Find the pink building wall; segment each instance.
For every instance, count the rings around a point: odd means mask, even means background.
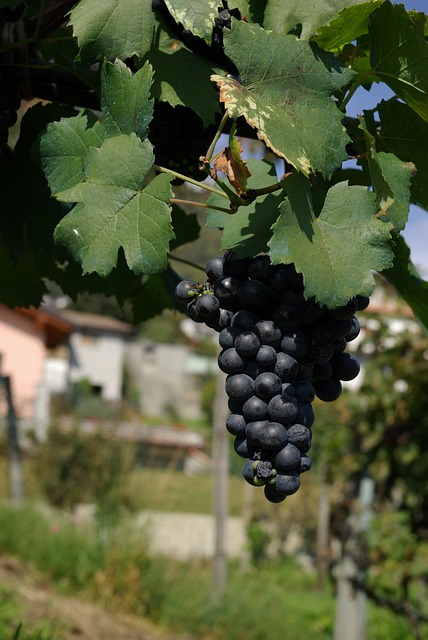
[[[7,307],[0,307],[0,335],[1,375],[10,376],[14,397],[15,409],[19,417],[30,418],[33,413],[34,400],[36,396],[38,383],[41,381],[43,373],[43,363],[46,352],[44,341],[44,330],[33,318],[27,317]],[[4,405],[2,402],[2,413]]]

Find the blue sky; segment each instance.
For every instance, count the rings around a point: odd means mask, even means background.
[[[403,234],[402,234],[410,248],[412,261],[419,269],[422,275],[428,278],[428,212],[418,207],[412,205],[410,209],[409,219]],[[363,109],[369,109],[375,107],[381,99],[387,99],[394,94],[386,85],[382,84],[373,84],[370,93],[362,88],[358,90],[348,104],[347,109],[348,115],[355,116],[362,113]],[[407,10],[413,9],[427,13],[428,11],[428,0],[404,0],[399,4],[404,4]]]

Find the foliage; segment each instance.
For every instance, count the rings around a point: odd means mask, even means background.
[[[43,444],[38,461],[40,482],[45,496],[50,504],[56,507],[72,509],[79,503],[88,502],[97,504],[99,515],[118,518],[121,509],[127,506],[123,491],[123,484],[126,474],[130,472],[133,462],[134,450],[122,442],[110,440],[106,431],[91,435],[83,435],[77,427],[70,431],[62,431],[57,427],[52,427],[49,432],[47,441]]]
[[[31,0],[24,14],[11,19],[6,12],[18,3],[11,0],[1,3],[0,20],[12,20],[7,38],[2,36],[0,65],[21,69],[23,105],[19,136],[12,152],[3,145],[0,181],[4,204],[0,225],[1,301],[9,305],[39,305],[50,281],[75,300],[81,292],[103,294],[132,309],[134,320],[138,322],[177,306],[173,293],[178,276],[171,264],[184,259],[180,247],[192,245],[199,233],[199,220],[182,209],[177,184],[186,181],[211,194],[208,203],[197,201],[207,212],[207,225],[223,229],[221,250],[234,248],[241,257],[267,252],[274,263],[293,263],[304,276],[306,295],[333,309],[356,294],[370,295],[374,285],[372,270],[380,270],[403,293],[423,324],[428,325],[428,302],[418,293],[427,287],[413,269],[400,234],[406,224],[410,202],[427,207],[427,162],[423,151],[428,129],[428,90],[425,71],[428,49],[425,39],[425,15],[385,1],[346,0],[297,2],[231,0],[227,2],[170,0],[155,2],[148,0],[59,2],[55,7]],[[347,105],[357,89],[385,81],[396,97],[364,111],[360,119],[347,118]],[[245,163],[237,136],[258,137],[276,158],[275,167],[255,158]],[[228,147],[215,156],[214,147],[222,131],[230,133]],[[358,158],[359,171],[342,163],[350,158]]]

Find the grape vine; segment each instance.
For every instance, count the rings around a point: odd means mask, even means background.
[[[1,145],[3,212],[0,222],[0,259],[3,271],[0,299],[8,305],[39,305],[51,281],[74,300],[80,292],[102,292],[133,308],[136,323],[168,308],[179,308],[173,290],[180,277],[173,269],[176,248],[195,239],[195,219],[182,210],[189,202],[205,209],[207,226],[221,230],[220,251],[233,250],[240,260],[266,254],[272,265],[293,265],[303,283],[302,295],[327,309],[342,307],[351,299],[372,294],[374,270],[382,272],[404,297],[424,327],[428,326],[427,285],[417,273],[401,234],[409,217],[409,204],[427,207],[427,164],[423,141],[428,139],[428,89],[425,71],[428,49],[425,39],[426,16],[385,0],[368,3],[357,0],[312,1],[292,10],[286,3],[239,0],[187,2],[183,0],[110,0],[101,4],[94,0],[49,2],[6,0],[0,9]],[[394,91],[394,98],[363,110],[357,119],[346,112],[351,98],[359,88],[383,81]],[[258,139],[276,158],[275,164],[243,154],[244,138]],[[177,188],[183,182],[198,186],[210,196],[205,200],[182,197]],[[222,132],[230,137],[222,152],[216,145]]]

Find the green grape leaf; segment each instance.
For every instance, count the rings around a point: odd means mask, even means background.
[[[49,38],[42,39],[38,41],[38,50],[45,60],[54,60],[56,65],[71,72],[75,76],[76,76],[99,95],[100,76],[99,69],[88,62],[82,62],[79,58],[79,49],[77,41],[67,27],[60,27],[49,34]]]
[[[153,116],[153,100],[150,95],[153,73],[151,65],[147,63],[133,75],[130,70],[122,61],[116,60],[114,64],[107,61],[103,66],[101,74],[101,104],[104,117],[103,126],[108,135],[116,135],[120,133],[128,133],[135,132],[142,140],[147,137],[149,124]]]
[[[321,27],[329,23],[346,7],[350,7],[361,4],[366,4],[368,0],[307,0],[305,3],[300,0],[268,0],[265,12],[263,24],[265,28],[284,35],[289,33],[299,25],[301,25],[301,31],[300,38],[307,40]],[[370,3],[377,5],[377,2]]]
[[[393,5],[386,1],[375,14],[370,28],[371,44],[371,61],[378,80],[384,82],[427,122],[428,120],[428,44],[425,40],[425,24],[426,18],[423,13],[413,14],[412,18],[406,11],[403,5]]]
[[[328,190],[320,216],[316,217],[313,210],[310,183],[299,174],[295,174],[286,180],[288,197],[280,206],[280,215],[273,227],[273,236],[270,242],[270,256],[273,264],[294,263],[297,271],[303,274],[306,299],[314,296],[320,304],[333,308],[344,305],[352,297],[358,294],[369,296],[374,286],[372,270],[382,270],[391,267],[393,254],[390,244],[390,234],[391,224],[382,222],[376,217],[377,210],[376,195],[361,186],[350,186],[346,183],[338,183]]]
[[[276,220],[279,214],[278,206],[285,196],[282,190],[281,191],[261,196],[247,206],[241,206],[235,214],[229,214],[208,208],[206,225],[211,228],[219,228],[224,230],[221,239],[221,250],[233,249],[239,258],[256,255],[261,252],[267,252],[268,244],[272,234],[271,227]],[[249,189],[263,188],[276,183],[276,172],[273,164],[261,160],[249,159],[247,164],[251,174],[247,184]],[[219,196],[213,195],[207,199],[207,205],[224,206],[224,199]]]
[[[367,148],[366,160],[369,168],[373,188],[378,200],[378,205],[382,215],[382,221],[387,221],[392,223],[396,232],[402,231],[407,223],[409,213],[410,191],[410,180],[416,169],[412,162],[404,163],[394,154],[382,152],[376,152],[374,138],[368,131],[363,120],[359,128],[363,130]]]
[[[209,60],[190,51],[171,33],[163,20],[159,17],[157,23],[155,40],[156,44],[149,52],[148,57],[154,69],[154,75],[152,93],[157,100],[167,102],[175,107],[179,105],[191,108],[201,119],[206,127],[214,122],[216,114],[221,112],[215,87],[209,77],[218,71]]]
[[[198,36],[205,40],[208,44],[211,44],[212,31],[218,14],[218,8],[222,8],[222,4],[220,0],[165,0],[166,6],[176,22],[181,24],[194,35]]]
[[[84,164],[86,156],[90,148],[102,146],[104,131],[92,114],[86,114],[82,112],[77,116],[50,123],[40,140],[39,149],[42,167],[53,195],[80,183],[84,176]],[[94,125],[88,128],[88,124]]]
[[[168,175],[159,175],[144,187],[144,181],[152,166],[154,157],[150,143],[146,140],[142,142],[134,133],[106,139],[100,148],[92,148],[86,153],[84,170],[85,180],[54,195],[61,201],[78,203],[61,221],[55,230],[55,240],[66,246],[76,260],[81,263],[84,273],[96,272],[104,276],[111,272],[117,261],[117,254],[120,247],[124,250],[128,267],[138,274],[155,274],[166,266],[169,243],[173,236],[169,203],[171,192]]]
[[[428,282],[424,281],[417,271],[410,258],[410,251],[405,241],[400,235],[395,238],[394,263],[392,267],[382,273],[385,277],[397,290],[402,297],[410,306],[425,332],[428,336]]]
[[[428,123],[421,118],[408,106],[398,101],[381,101],[377,107],[380,123],[380,130],[371,112],[365,112],[365,118],[369,131],[376,139],[377,150],[396,155],[401,161],[406,162],[412,161],[416,167],[416,173],[413,177],[411,184],[411,201],[428,209],[428,156],[426,152],[428,145]]]
[[[198,222],[197,214],[189,214],[174,203],[172,206],[172,226],[174,230],[175,237],[170,244],[170,251],[184,244],[192,242],[198,238],[200,234],[200,226]]]
[[[80,0],[71,11],[70,22],[81,49],[81,59],[90,62],[101,61],[105,58],[109,60],[119,59],[124,60],[135,55],[142,57],[150,49],[154,28],[154,17],[151,0],[100,0]]]
[[[276,153],[305,174],[318,171],[328,177],[347,157],[345,146],[349,139],[341,123],[342,115],[331,99],[331,93],[348,82],[354,75],[352,71],[341,67],[338,61],[330,54],[314,53],[310,45],[291,36],[283,36],[266,31],[257,25],[234,21],[231,33],[225,36],[225,52],[240,69],[240,82],[233,77],[212,76],[220,88],[220,98],[231,118],[244,116],[247,122],[257,129],[257,135]]]
[[[354,41],[363,34],[367,33],[369,28],[371,14],[386,0],[363,0],[362,3],[355,3],[340,10],[337,15],[330,22],[317,29],[316,41],[320,47],[328,51],[340,51],[343,46]]]

